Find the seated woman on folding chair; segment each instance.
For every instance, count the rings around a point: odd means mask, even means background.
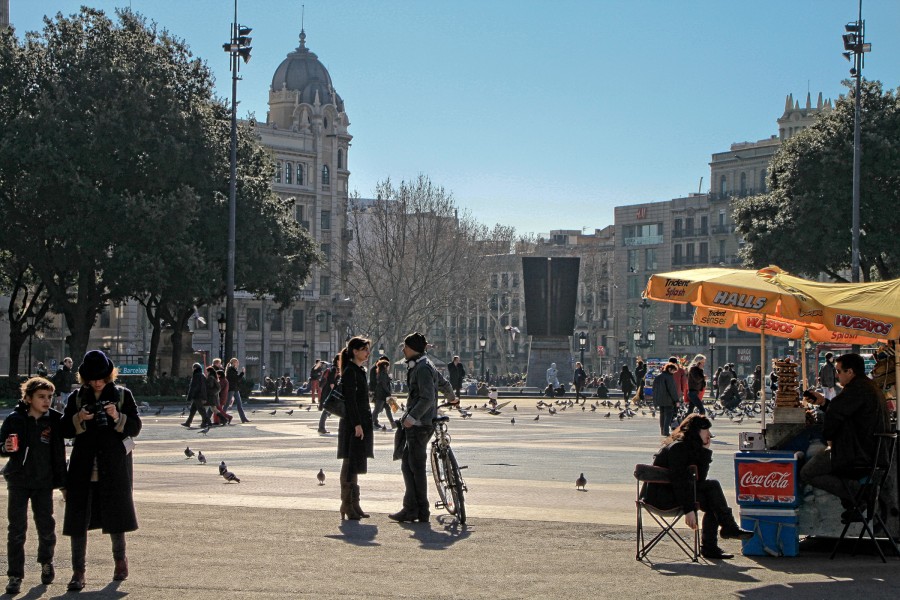
[[[645,498],[651,505],[665,509],[680,506],[685,510],[685,523],[693,529],[697,529],[698,523],[691,483],[691,465],[697,469],[696,502],[704,513],[701,530],[701,556],[708,559],[730,559],[735,555],[724,552],[718,545],[718,537],[725,539],[751,539],[754,533],[740,528],[733,516],[719,482],[706,478],[712,458],[710,427],[713,423],[703,415],[692,413],[664,440],[662,449],[655,455],[653,465],[671,470],[675,479],[671,485],[648,483]]]

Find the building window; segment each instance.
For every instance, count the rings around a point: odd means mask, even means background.
[[[674,218],[674,226],[673,237],[681,237],[683,234],[683,222],[681,218]]]
[[[747,180],[746,173],[742,172],[740,175],[740,193],[742,196],[747,194]]]
[[[686,256],[686,260],[687,264],[693,264],[695,260],[695,246],[693,243],[685,244]]]
[[[719,240],[719,258],[720,262],[724,262],[725,260],[726,244],[726,240]]]
[[[699,254],[700,252],[699,261],[702,263],[709,263],[708,256],[708,242],[700,242],[699,247]]]
[[[277,161],[276,165],[275,174],[275,183],[281,184],[282,179],[282,172],[283,166],[282,161]]]
[[[657,253],[657,249],[653,248],[646,248],[645,251],[645,270],[655,270],[658,268]]]
[[[719,193],[724,196],[727,192],[727,188],[726,177],[727,176],[723,175],[720,178]]]
[[[330,295],[331,291],[330,290],[330,276],[320,276],[320,295],[325,296]]]
[[[690,236],[694,235],[694,221],[693,217],[689,217],[685,219],[685,235]]]
[[[708,235],[708,216],[701,216],[700,229],[700,235]]]
[[[636,273],[639,269],[638,250],[627,250],[627,267],[629,273]]]
[[[299,223],[304,221],[304,205],[295,204],[294,210],[295,212],[295,220]]]
[[[260,308],[247,308],[246,311],[247,327],[247,331],[260,331]]]
[[[331,211],[321,211],[321,216],[320,221],[321,229],[326,230],[331,230]]]
[[[293,332],[301,332],[305,331],[305,311],[301,309],[296,309],[292,311],[292,323],[291,327]]]
[[[304,171],[305,169],[303,164],[299,163],[296,166],[296,181],[297,185],[304,185]]]
[[[270,368],[269,372],[273,378],[276,377],[280,377],[283,373],[283,353],[280,351],[272,351],[270,354],[269,366]]]
[[[330,173],[328,165],[322,165],[322,185],[330,185]]]
[[[627,299],[635,299],[640,297],[642,290],[639,277],[628,277],[627,288]]]
[[[285,162],[284,167],[284,183],[289,185],[292,184],[292,163],[288,162]]]
[[[270,324],[270,331],[277,332],[283,331],[283,314],[281,310],[272,311],[272,318]]]
[[[344,168],[344,157],[343,150],[339,148],[337,156],[337,165],[339,169]]]
[[[766,193],[766,171],[767,170],[763,169],[760,174],[759,183],[759,189],[760,193]]]
[[[320,247],[322,253],[327,263],[331,260],[331,243],[323,243]]]
[[[323,312],[316,317],[319,322],[319,332],[326,332],[330,331],[331,315],[329,312]],[[326,360],[331,360],[331,357]],[[321,317],[321,319],[318,318]]]
[[[725,224],[725,211],[724,209],[720,209],[718,216],[718,222],[719,226],[724,226]]]
[[[682,245],[679,244],[674,246],[673,251],[673,265],[678,265],[682,264]]]

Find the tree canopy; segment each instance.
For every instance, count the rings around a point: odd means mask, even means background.
[[[775,264],[795,273],[813,276],[823,273],[841,282],[851,262],[852,188],[854,92],[840,98],[832,111],[822,114],[814,125],[784,142],[770,164],[767,180],[769,193],[734,201],[734,220],[746,243],[741,253],[746,264],[756,267]],[[863,81],[861,103],[860,266],[862,281],[900,278],[900,250],[897,246],[895,233],[900,225],[900,213],[896,209],[900,195],[900,99],[896,91],[883,91],[881,82]]]

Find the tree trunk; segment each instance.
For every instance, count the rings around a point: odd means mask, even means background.
[[[187,329],[187,324],[188,320],[193,314],[193,306],[188,310],[184,311],[177,316],[177,322],[173,325],[172,342],[173,349],[172,354],[172,360],[171,373],[173,377],[180,377],[180,368],[182,353],[181,349],[182,347],[183,334]]]
[[[11,327],[9,337],[9,369],[8,374],[11,381],[17,381],[22,375],[19,371],[20,357],[22,348],[27,340],[27,335],[23,334],[15,323],[11,323]]]
[[[148,371],[147,376],[148,380],[152,380],[157,377],[156,368],[157,358],[161,336],[161,322],[158,312],[158,302],[154,299],[150,298],[143,305],[151,327],[151,336],[148,360]],[[155,303],[157,307],[155,311],[153,307]]]

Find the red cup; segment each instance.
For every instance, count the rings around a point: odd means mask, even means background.
[[[8,439],[11,443],[11,452],[15,452],[19,450],[18,435],[16,434],[9,434]]]

